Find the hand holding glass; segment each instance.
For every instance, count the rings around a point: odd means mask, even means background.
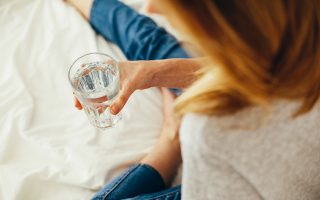
[[[78,58],[72,65],[69,70],[68,77],[73,89],[74,94],[78,99],[82,105],[92,125],[98,128],[104,128],[113,127],[121,118],[121,114],[113,115],[110,112],[109,107],[118,95],[120,87],[120,74],[118,64],[112,57],[102,53],[89,53]]]

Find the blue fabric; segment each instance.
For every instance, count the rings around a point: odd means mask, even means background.
[[[91,199],[94,200],[119,200],[123,199],[130,200],[149,200],[153,199],[162,200],[177,200],[181,199],[181,186],[174,187],[176,188],[165,189],[165,185],[163,180],[160,174],[154,169],[150,166],[145,164],[138,164],[128,168],[127,170],[105,186]]]
[[[173,188],[168,189],[155,193],[148,194],[144,195],[140,195],[133,198],[124,199],[127,200],[181,200],[181,185],[180,185]]]
[[[124,53],[128,60],[154,60],[174,58],[189,58],[188,54],[187,54],[176,39],[162,28],[158,27],[150,18],[139,14],[131,8],[116,0],[95,0],[92,5],[90,16],[90,22],[95,31],[100,34],[106,39],[118,45]]]

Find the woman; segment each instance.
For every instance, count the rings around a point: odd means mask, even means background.
[[[163,0],[157,1],[159,10],[166,14],[169,20],[184,33],[208,59],[198,78],[176,102],[176,112],[183,117],[180,133],[180,138],[183,164],[182,199],[268,199],[272,200],[283,199],[320,199],[320,107],[319,103],[320,89],[320,34],[320,2],[316,0],[301,1],[297,0],[260,1],[246,0],[242,1],[228,0]],[[137,74],[143,73],[145,80],[140,82],[136,80],[130,91],[153,86],[176,86],[167,84],[173,73],[182,78],[184,70],[179,69],[179,61],[169,61],[136,62],[132,64]],[[176,165],[163,169],[151,162],[146,162],[165,180],[169,180],[166,175],[174,171]],[[114,113],[118,112],[131,92],[124,93],[113,106]],[[165,68],[159,68],[158,64],[168,62]],[[198,68],[195,60],[189,69]],[[129,75],[127,80],[133,80]]]
[[[119,112],[123,107],[131,94],[136,90],[156,86],[184,88],[191,84],[195,77],[194,74],[199,68],[199,59],[172,59],[175,58],[187,58],[189,57],[181,47],[177,40],[163,29],[159,27],[149,18],[138,13],[122,3],[116,0],[107,0],[109,1],[97,0],[93,1],[87,0],[82,1],[76,0],[67,1],[75,6],[90,23],[94,29],[106,39],[117,44],[129,60],[155,60],[151,61],[120,62],[121,82],[122,87],[118,98],[110,109],[115,113]],[[93,199],[97,200],[102,199],[122,199],[130,197],[134,197],[137,199],[148,199],[152,198],[165,199],[180,199],[181,186],[165,190],[170,184],[181,161],[180,147],[178,137],[174,136],[178,130],[179,126],[173,122],[172,105],[173,96],[167,91],[162,88],[164,99],[164,119],[163,128],[158,141],[154,147],[145,158],[141,160],[138,164],[131,167],[117,178],[100,190]],[[78,109],[82,109],[81,104],[76,100],[75,105]],[[171,92],[179,94],[181,90],[172,88]],[[153,193],[149,195],[143,195],[143,194]]]

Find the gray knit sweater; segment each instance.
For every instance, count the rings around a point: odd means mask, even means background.
[[[256,200],[260,199],[271,200],[320,200],[320,108],[319,104],[310,112],[295,119],[290,117],[297,108],[297,103],[278,101],[273,104],[273,109],[267,113],[259,108],[251,108],[240,112],[235,115],[221,118],[200,116],[191,114],[185,116],[180,132],[183,158],[182,199],[203,200]]]

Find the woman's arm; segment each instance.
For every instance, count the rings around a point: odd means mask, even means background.
[[[187,59],[171,59],[148,61],[123,61],[119,63],[120,73],[120,78],[121,89],[117,98],[112,104],[110,109],[113,114],[119,113],[124,106],[128,99],[135,90],[139,90],[146,89],[152,87],[169,87],[180,88],[182,89],[188,87],[196,78],[195,72],[199,69],[202,63],[205,58],[191,58]],[[82,109],[81,104],[76,100],[75,105],[78,109]]]
[[[161,87],[165,87],[184,88],[188,87],[195,79],[195,72],[199,70],[201,63],[202,59],[196,58],[191,59],[169,59],[165,60],[147,61],[142,62],[141,64],[146,66],[143,68],[150,68],[151,78],[149,87],[155,87],[153,86]]]
[[[110,107],[111,112],[115,114],[119,113],[122,109],[131,95],[134,91],[139,90],[146,89],[152,87],[164,87],[185,88],[192,84],[192,83],[196,78],[195,72],[199,70],[205,58],[192,58],[188,59],[168,59],[164,60],[144,61],[123,61],[119,63],[120,71],[120,79],[121,89],[116,99]],[[81,104],[76,99],[75,105],[78,109],[82,109]]]
[[[162,95],[163,101],[163,123],[162,128],[159,139],[155,144],[151,150],[140,162],[148,165],[152,167],[157,170],[160,174],[166,186],[170,186],[173,179],[176,175],[178,169],[182,161],[180,146],[179,135],[179,129],[180,125],[179,120],[175,118],[173,109],[174,97],[172,93],[168,90],[164,88],[161,88]]]
[[[116,100],[112,104],[110,109],[113,114],[117,114],[124,106],[130,96],[135,90],[144,89],[152,87],[166,87],[185,88],[189,86],[196,78],[195,72],[199,69],[202,64],[203,58],[192,58],[188,59],[173,59],[150,61],[130,61],[120,62],[121,78],[121,89],[119,94]]]

